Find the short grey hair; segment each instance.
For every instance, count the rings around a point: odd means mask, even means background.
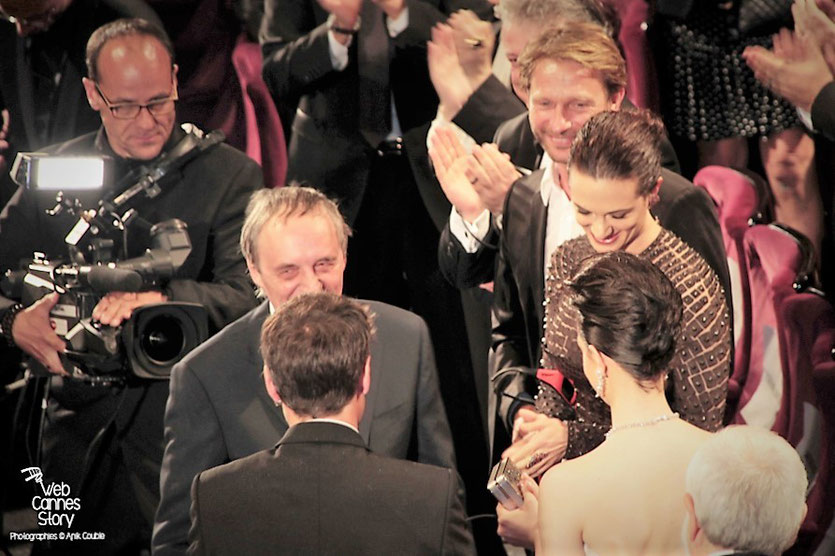
[[[730,426],[712,436],[695,454],[686,471],[686,492],[692,495],[696,516],[708,540],[715,545],[730,549],[780,555],[793,544],[804,516],[808,480],[804,466],[796,450],[787,442],[772,431],[754,426]]]
[[[348,239],[351,235],[351,231],[340,212],[335,202],[326,197],[323,193],[309,187],[291,185],[286,187],[258,190],[251,196],[246,211],[240,239],[240,250],[247,262],[253,265],[257,265],[257,240],[265,225],[273,218],[287,219],[292,216],[301,216],[311,213],[318,213],[330,220],[338,237],[343,254],[347,255]]]
[[[498,6],[500,19],[504,22],[519,23],[532,23],[544,27],[552,27],[559,21],[573,21],[594,23],[603,27],[610,36],[616,37],[619,30],[619,23],[616,12],[605,3],[598,0],[501,0]]]

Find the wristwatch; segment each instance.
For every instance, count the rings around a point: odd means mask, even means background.
[[[352,36],[357,34],[361,24],[361,18],[358,16],[356,21],[352,29],[337,26],[336,16],[332,14],[327,18],[327,23],[328,29],[336,33]]]
[[[5,310],[0,318],[0,338],[9,346],[14,346],[15,344],[12,333],[12,327],[17,314],[25,308],[23,304],[19,303],[16,303]]]

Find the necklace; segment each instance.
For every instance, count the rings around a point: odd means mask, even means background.
[[[606,433],[605,438],[608,439],[610,435],[618,431],[634,428],[640,428],[652,426],[665,421],[679,418],[679,412],[673,412],[675,413],[657,416],[647,420],[634,422],[616,426],[612,426],[610,430]]]

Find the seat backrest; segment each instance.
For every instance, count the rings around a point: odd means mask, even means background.
[[[285,184],[287,165],[287,154],[285,138],[278,112],[261,74],[262,57],[259,45],[246,39],[243,33],[238,39],[232,55],[232,60],[242,90],[245,122],[246,147],[245,153],[261,165],[264,175],[264,182],[266,187],[279,187]]]
[[[776,226],[756,225],[747,230],[742,238],[747,270],[751,305],[750,321],[751,339],[748,373],[742,388],[734,421],[771,428],[775,425],[775,420],[783,402],[784,370],[781,354],[777,308],[785,297],[794,292],[793,284],[802,259],[799,243],[789,234]]]
[[[660,100],[654,58],[647,35],[647,23],[650,19],[649,6],[647,2],[637,2],[633,0],[609,0],[609,4],[613,5],[621,24],[618,39],[623,48],[628,69],[627,97],[637,106],[658,111],[660,107]]]
[[[832,307],[822,296],[814,294],[799,294],[788,298],[784,303],[786,314],[793,314],[806,323],[812,323],[816,329],[814,338],[808,338],[802,346],[810,361],[812,386],[817,413],[820,417],[819,438],[813,439],[814,423],[805,418],[803,425],[807,432],[799,445],[799,450],[812,476],[810,483],[811,487],[807,500],[808,511],[799,535],[797,547],[802,549],[797,553],[812,554],[816,549],[818,554],[835,554],[835,522],[833,518],[835,510],[835,415],[835,358],[832,353],[835,348],[835,312]],[[817,458],[813,462],[803,450],[806,446],[814,448],[812,439],[817,440]]]
[[[758,212],[760,204],[759,188],[751,177],[732,169],[721,166],[708,166],[701,169],[694,178],[694,184],[705,189],[715,203],[726,252],[730,279],[734,329],[734,362],[733,369],[728,385],[728,411],[732,414],[736,407],[748,372],[751,348],[751,304],[746,255],[743,245],[743,237],[753,216]]]

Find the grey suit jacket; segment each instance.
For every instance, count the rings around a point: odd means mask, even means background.
[[[189,520],[189,488],[195,476],[202,471],[271,448],[288,429],[283,417],[266,392],[262,375],[263,362],[259,352],[260,329],[270,309],[265,301],[192,352],[173,368],[165,421],[166,446],[160,479],[161,502],[156,515],[152,545],[155,554],[182,554],[186,551]],[[440,395],[432,347],[425,323],[414,314],[379,302],[364,301],[376,315],[377,334],[371,349],[371,386],[360,430],[363,439],[372,451],[394,457],[454,468],[455,460],[450,430]]]
[[[347,555],[386,554],[411,555],[473,554],[473,543],[457,487],[457,478],[454,470],[393,459],[372,453],[354,431],[340,423],[308,422],[291,427],[274,448],[202,473],[195,479],[192,489],[192,521],[190,554],[233,554]]]

